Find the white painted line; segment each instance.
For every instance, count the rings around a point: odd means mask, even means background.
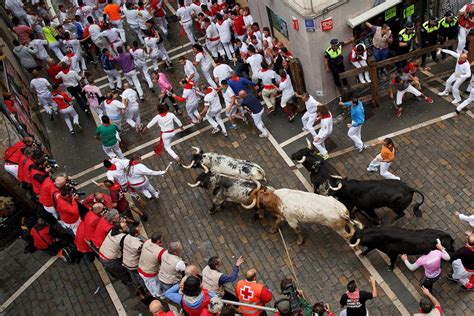
[[[311,133],[304,131],[294,136],[279,144],[279,146],[284,147],[292,143],[309,134]],[[315,130],[319,128],[320,128],[320,124],[318,124],[313,127]]]
[[[13,301],[17,298],[35,281],[58,259],[58,257],[57,256],[53,256],[55,257],[52,257],[34,274],[16,291],[0,306],[0,312],[4,312]]]
[[[175,11],[174,7],[171,6],[168,0],[165,0],[164,2],[168,9],[174,14],[176,14],[176,9]]]
[[[101,279],[104,284],[107,291],[118,314],[120,316],[126,316],[127,314],[124,309],[123,305],[118,296],[117,293],[114,288],[109,277],[101,263],[96,260],[94,260],[94,264],[99,274]]]

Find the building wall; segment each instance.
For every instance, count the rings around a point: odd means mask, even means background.
[[[339,96],[339,93],[333,82],[331,73],[325,71],[324,60],[324,52],[327,48],[331,39],[336,38],[341,41],[350,39],[352,36],[352,30],[346,23],[347,19],[354,17],[362,13],[371,8],[373,4],[373,0],[350,0],[346,3],[330,11],[326,14],[315,18],[316,28],[316,32],[307,32],[305,29],[304,17],[300,16],[282,1],[272,0],[250,0],[249,5],[254,20],[258,21],[261,26],[270,26],[266,9],[267,5],[274,12],[285,20],[288,26],[289,32],[289,48],[300,61],[303,67],[305,81],[307,91],[314,96],[319,95],[318,100],[324,102],[328,102]],[[321,21],[328,17],[333,17],[333,30],[326,32],[321,31]],[[346,68],[347,71],[353,67],[349,62],[347,57],[351,49],[351,44],[344,48],[344,53]],[[296,17],[299,22],[299,31],[293,30],[292,23],[292,17]]]

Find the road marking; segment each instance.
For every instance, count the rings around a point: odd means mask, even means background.
[[[279,146],[284,147],[290,144],[311,133],[304,131],[294,136],[279,144]],[[315,130],[319,128],[320,128],[320,124],[318,124],[312,127],[315,129]]]
[[[55,257],[52,257],[32,276],[11,296],[0,306],[0,312],[1,312],[5,311],[12,302],[17,298],[35,281],[58,259],[58,257],[57,256],[53,256]]]
[[[121,316],[126,316],[127,314],[120,299],[117,294],[109,277],[101,263],[96,260],[94,260],[94,264],[99,274],[102,281],[103,282],[113,304],[116,309],[118,315]]]

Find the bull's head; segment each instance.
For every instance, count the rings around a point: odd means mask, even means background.
[[[355,231],[351,238],[350,237],[349,243],[350,247],[354,248],[358,246],[360,244],[361,240],[363,237],[363,230],[356,226],[355,229]]]
[[[200,174],[197,176],[195,184],[187,183],[190,187],[194,188],[199,186],[200,187],[208,189],[212,181],[213,177],[215,177],[215,174],[207,172],[205,172]]]
[[[341,176],[335,175],[331,175],[327,182],[327,185],[331,191],[338,191],[342,188],[343,184],[343,179]]]
[[[250,196],[252,197],[252,202],[248,205],[241,203],[241,206],[246,209],[250,209],[254,208],[257,203],[261,189],[261,183],[257,181],[253,180],[254,184],[255,182],[256,187],[252,192]]]
[[[203,154],[202,150],[201,150],[197,147],[192,147],[193,151],[193,155],[191,159],[191,161],[189,165],[184,165],[183,163],[182,167],[189,169],[198,167],[202,166],[201,161],[202,163],[202,158]],[[205,171],[207,172],[206,168]]]
[[[325,160],[321,156],[315,155],[311,144],[308,139],[306,139],[308,146],[299,150],[291,155],[291,159],[296,161],[297,163],[302,164],[304,163],[305,168],[310,172],[314,172],[318,173],[320,168],[325,165]]]

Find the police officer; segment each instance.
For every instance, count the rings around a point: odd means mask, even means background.
[[[408,53],[411,49],[412,45],[412,41],[414,40],[416,33],[415,35],[415,30],[413,22],[410,22],[406,23],[405,28],[400,31],[399,34],[398,40],[397,55],[398,56]],[[402,61],[398,63],[397,64],[397,68],[400,69],[405,66],[407,62],[406,61]]]
[[[455,39],[458,31],[458,20],[457,18],[452,11],[447,11],[444,17],[439,21],[440,27],[439,31],[440,39],[440,43],[442,44],[449,40]],[[442,59],[446,59],[446,54],[442,52]],[[446,49],[452,50],[452,46],[451,46]]]
[[[437,44],[439,34],[440,24],[437,17],[430,17],[430,19],[422,24],[421,32],[422,48],[428,47]],[[440,60],[436,56],[436,51],[432,51],[431,56],[433,61],[437,62]],[[422,62],[421,66],[424,67],[426,66],[426,60],[427,54],[422,54]]]
[[[330,42],[331,46],[326,49],[325,54],[325,59],[326,71],[331,71],[333,75],[335,85],[339,88],[341,87],[341,81],[339,77],[339,74],[345,71],[344,63],[343,58],[342,52],[343,46],[348,45],[346,44],[352,43],[352,39],[345,42],[341,42],[337,39],[332,39]],[[345,86],[349,86],[348,85],[347,79],[341,79]]]

